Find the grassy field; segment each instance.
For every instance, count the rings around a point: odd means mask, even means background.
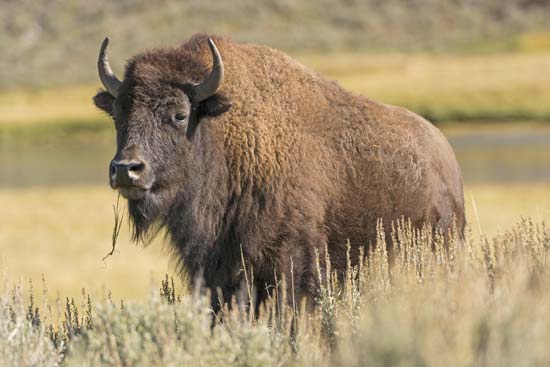
[[[405,106],[435,122],[488,121],[499,122],[517,120],[550,121],[550,108],[547,102],[550,98],[550,77],[540,71],[550,69],[550,53],[524,53],[469,56],[398,55],[384,56],[341,54],[330,56],[315,56],[302,58],[303,62],[321,73],[339,81],[344,87],[359,93],[390,103]]]
[[[292,302],[279,304],[275,299],[292,300],[292,296],[275,287],[274,299],[269,300],[257,317],[246,311],[247,303],[234,305],[220,314],[215,323],[205,298],[198,293],[182,296],[167,283],[142,301],[120,301],[111,297],[90,297],[85,293],[75,300],[67,300],[57,305],[48,302],[47,295],[30,299],[24,294],[29,291],[5,281],[0,286],[0,364],[7,366],[116,366],[171,366],[191,364],[195,366],[388,366],[544,366],[550,363],[547,346],[550,341],[550,293],[547,285],[550,280],[550,229],[527,219],[499,236],[478,240],[470,236],[459,246],[453,241],[448,252],[439,240],[434,243],[427,232],[416,237],[406,224],[398,227],[392,265],[388,260],[384,238],[379,236],[374,252],[357,267],[349,267],[343,282],[339,283],[329,272],[321,286],[315,309],[308,310]]]
[[[550,74],[539,71],[550,70],[550,52],[537,51],[518,54],[462,55],[449,56],[420,54],[408,55],[397,54],[375,55],[360,53],[347,53],[297,56],[302,62],[330,78],[338,80],[345,88],[388,102],[406,106],[439,122],[483,120],[502,123],[510,119],[521,118],[523,122],[517,128],[523,130],[535,123],[550,122]],[[112,205],[116,196],[105,186],[98,187],[33,188],[18,190],[0,189],[0,200],[4,209],[0,214],[0,242],[1,254],[12,276],[39,280],[42,274],[47,275],[51,288],[64,294],[79,294],[83,279],[88,281],[87,288],[95,292],[104,284],[121,297],[143,298],[150,289],[149,284],[169,270],[167,257],[162,255],[162,245],[158,242],[146,249],[130,244],[126,226],[119,242],[119,253],[103,262],[102,258],[109,250],[112,225]],[[9,139],[10,132],[21,136],[21,141],[32,143],[31,135],[49,135],[57,139],[80,130],[103,130],[111,137],[113,125],[90,102],[99,84],[45,90],[0,92],[0,136]],[[466,187],[466,200],[472,230],[491,235],[508,228],[522,215],[542,219],[550,218],[550,185],[532,184],[506,186],[490,184]],[[458,135],[475,125],[455,123],[448,131]],[[473,214],[473,201],[477,204],[478,217]],[[120,72],[120,63],[114,67]]]
[[[496,54],[479,56],[467,55],[440,56],[427,54],[401,55],[397,54],[375,55],[360,53],[346,53],[315,55],[298,55],[298,59],[329,78],[337,80],[345,87],[358,93],[390,103],[405,106],[439,123],[469,121],[502,122],[510,121],[545,122],[550,121],[550,73],[540,72],[550,69],[550,52]],[[97,111],[91,102],[91,98],[100,86],[99,82],[91,85],[64,87],[46,90],[0,92],[0,133],[15,129],[20,133],[31,132],[43,126],[59,126],[76,129],[100,129],[102,125],[106,128],[110,127],[106,117]],[[122,60],[112,66],[121,73]]]
[[[152,282],[157,283],[161,276],[169,272],[168,259],[163,253],[163,246],[160,240],[146,248],[131,244],[129,240],[129,229],[125,220],[117,246],[118,252],[103,261],[103,257],[110,251],[114,216],[112,207],[116,200],[116,194],[106,187],[80,187],[36,188],[17,190],[8,189],[0,191],[0,201],[3,207],[0,217],[2,228],[0,232],[0,254],[10,276],[26,280],[30,277],[35,283],[40,284],[42,275],[46,276],[53,296],[57,293],[75,296],[79,294],[84,282],[90,291],[102,293],[102,287],[107,286],[116,294],[125,297],[143,298],[149,292]]]
[[[36,0],[5,2],[0,9],[0,148],[0,165],[5,175],[0,182],[0,281],[0,366],[297,366],[370,366],[383,367],[432,366],[550,366],[550,229],[541,223],[550,221],[550,183],[547,175],[532,174],[548,170],[546,138],[550,124],[550,8],[547,0],[452,1],[432,0],[410,2],[370,0],[269,1],[237,0],[230,2],[174,1],[89,2]],[[352,91],[386,102],[405,106],[438,124],[453,142],[467,178],[465,196],[469,226],[466,242],[447,251],[437,242],[434,251],[428,233],[416,238],[406,226],[399,229],[394,266],[390,266],[383,238],[360,267],[349,270],[342,285],[333,280],[323,283],[314,309],[268,302],[258,317],[244,311],[246,304],[222,312],[223,323],[214,322],[204,295],[189,293],[174,273],[161,235],[148,246],[131,243],[126,219],[113,255],[105,258],[111,247],[116,194],[104,184],[97,184],[114,147],[112,122],[92,105],[91,99],[99,87],[95,65],[99,43],[106,34],[112,36],[111,65],[119,76],[128,57],[149,47],[178,44],[195,32],[204,30],[286,50],[301,62]],[[65,169],[77,162],[86,172]],[[161,283],[167,273],[176,283]],[[277,290],[276,297],[291,299]]]
[[[114,255],[104,259],[111,248],[115,194],[106,186],[54,186],[0,188],[0,270],[5,268],[6,280],[0,286],[0,365],[55,365],[62,360],[65,366],[225,365],[230,366],[527,366],[549,364],[547,346],[550,341],[550,294],[547,285],[550,280],[550,231],[528,223],[513,227],[525,216],[538,223],[550,220],[550,183],[466,183],[465,194],[470,238],[464,246],[447,253],[429,251],[426,243],[404,235],[399,266],[390,272],[382,245],[357,273],[357,282],[324,286],[313,313],[269,309],[258,321],[234,310],[226,314],[224,322],[212,331],[208,306],[199,295],[185,295],[177,303],[166,294],[159,299],[159,285],[165,274],[174,275],[161,237],[147,247],[130,243],[128,224],[124,222]],[[550,53],[535,44],[533,52],[466,55],[337,53],[296,55],[302,62],[357,93],[410,108],[442,125],[448,137],[488,128],[488,137],[496,127],[516,120],[522,123],[505,127],[510,135],[528,129],[538,130],[550,120],[550,73]],[[91,99],[99,83],[45,89],[0,91],[0,143],[34,145],[34,137],[51,137],[53,148],[71,138],[72,150],[44,149],[30,175],[50,174],[79,156],[80,162],[97,163],[99,152],[106,163],[105,141],[112,142],[112,123],[92,106]],[[14,158],[23,151],[4,149],[13,172],[23,163]],[[515,150],[505,151],[530,165],[528,157],[539,154],[538,145],[525,156]],[[502,159],[505,146],[490,149],[488,161]],[[41,296],[42,277],[46,278],[47,296]],[[176,276],[176,293],[186,293]],[[76,305],[64,306],[66,297],[76,299]],[[82,297],[83,287],[91,296],[90,304]],[[113,66],[120,75],[123,59]],[[546,161],[538,159],[536,167],[546,168]],[[29,306],[28,291],[34,295],[34,304]],[[478,160],[474,149],[466,159]],[[298,321],[298,328],[290,327],[292,318]],[[27,286],[30,278],[35,288],[30,292]],[[15,282],[26,286],[12,287]]]
[[[4,209],[0,212],[2,227],[0,234],[0,253],[11,278],[27,281],[30,277],[36,284],[40,284],[42,275],[46,276],[52,297],[58,292],[63,295],[79,296],[83,285],[93,294],[101,294],[103,287],[109,288],[117,297],[143,299],[149,294],[152,284],[156,286],[165,273],[171,273],[169,258],[163,253],[164,246],[160,238],[146,248],[129,242],[129,230],[125,221],[117,247],[117,253],[103,261],[103,257],[110,251],[113,222],[113,205],[117,196],[106,186],[96,187],[77,187],[33,188],[18,190],[6,189],[0,190],[0,201]],[[550,221],[550,184],[495,185],[495,184],[468,186],[465,193],[470,228],[476,237],[480,232],[486,235],[494,235],[509,228],[524,216],[539,221]]]

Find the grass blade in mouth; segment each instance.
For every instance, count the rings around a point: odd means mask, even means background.
[[[104,256],[102,260],[105,262],[106,259],[114,254],[116,250],[116,245],[122,225],[124,212],[123,212],[121,216],[119,208],[120,194],[118,194],[117,197],[116,204],[113,205],[114,219],[114,223],[112,235],[112,246],[111,251]]]

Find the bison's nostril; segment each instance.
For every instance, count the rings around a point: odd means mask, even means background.
[[[132,165],[129,167],[129,171],[136,173],[142,172],[145,167],[145,165],[144,164],[140,162],[141,163],[136,163]]]

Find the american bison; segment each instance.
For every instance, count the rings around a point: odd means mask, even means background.
[[[226,38],[197,34],[180,47],[155,49],[134,56],[127,64],[123,80],[118,79],[111,70],[106,53],[108,38],[101,45],[98,62],[99,76],[104,87],[94,98],[94,104],[113,118],[116,129],[117,151],[109,166],[110,185],[127,198],[135,241],[163,227],[182,269],[192,278],[201,274],[205,285],[216,293],[219,289],[227,302],[243,285],[243,259],[249,270],[248,279],[253,282],[258,302],[268,295],[266,289],[284,276],[288,284],[292,274],[294,291],[300,296],[314,296],[319,288],[315,254],[328,249],[334,269],[341,271],[346,267],[347,240],[353,254],[374,242],[378,218],[389,228],[393,220],[408,218],[414,226],[431,225],[434,230],[448,231],[456,224],[460,236],[465,225],[462,177],[452,149],[440,131],[426,120],[404,108],[388,105],[350,92],[319,75],[285,54],[269,47],[236,43]]]

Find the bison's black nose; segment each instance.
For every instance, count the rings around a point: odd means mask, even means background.
[[[144,186],[145,183],[143,179],[147,170],[147,166],[145,162],[138,160],[112,160],[109,168],[111,185],[113,188],[137,186],[139,187]]]

